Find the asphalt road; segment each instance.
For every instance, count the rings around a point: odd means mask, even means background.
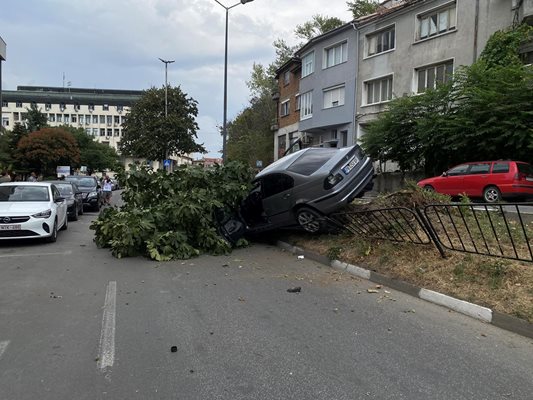
[[[89,224],[96,214],[87,213],[59,234],[57,244],[26,242],[0,242],[0,400],[125,399],[424,399],[533,399],[533,341],[384,287],[376,293],[366,292],[376,284],[339,273],[312,261],[295,257],[272,246],[260,244],[219,257],[203,256],[193,260],[159,263],[140,258],[115,260],[107,250],[95,248]],[[286,289],[300,285],[301,293],[288,293]]]

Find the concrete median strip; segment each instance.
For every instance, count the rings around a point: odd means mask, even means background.
[[[98,365],[98,369],[103,372],[108,368],[112,367],[114,362],[115,344],[115,327],[116,305],[116,301],[117,285],[115,281],[110,281],[107,288],[103,313],[101,334],[99,350]]]
[[[7,348],[8,344],[9,346],[10,341],[0,341],[0,359]]]
[[[303,255],[307,258],[326,265],[338,270],[343,271],[367,280],[389,286],[394,289],[435,304],[442,306],[460,313],[518,334],[528,337],[533,338],[533,324],[523,320],[510,316],[495,312],[491,309],[448,296],[428,289],[417,287],[411,284],[379,274],[361,267],[336,260],[330,260],[326,257],[278,240],[277,246],[285,250],[294,254]]]

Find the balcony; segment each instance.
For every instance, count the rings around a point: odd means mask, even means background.
[[[272,93],[272,100],[275,101],[279,100],[280,96],[280,95],[279,91],[276,91]]]

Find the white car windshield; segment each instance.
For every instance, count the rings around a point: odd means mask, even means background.
[[[0,186],[0,202],[15,202],[48,201],[50,200],[48,187],[44,186],[34,186],[12,185],[8,185],[4,186]]]

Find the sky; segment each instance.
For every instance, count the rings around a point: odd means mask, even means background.
[[[168,66],[168,83],[173,86],[180,86],[183,91],[198,102],[198,142],[203,143],[208,151],[207,157],[221,157],[222,141],[219,129],[223,122],[223,100],[225,9],[214,0],[0,0],[0,35],[7,44],[7,56],[2,65],[2,90],[13,90],[22,85],[45,86],[63,86],[63,74],[72,87],[143,90],[152,87],[164,87],[164,65],[158,58],[176,61]],[[347,22],[352,19],[345,0],[256,0],[243,5],[238,0],[219,0],[226,8],[238,3],[229,12],[228,67],[228,120],[235,118],[248,104],[250,94],[245,82],[250,79],[253,63],[267,65],[275,59],[273,41],[282,37],[290,46],[300,42],[294,35],[294,27],[312,19],[313,15],[336,17]],[[194,158],[202,157],[197,153]]]

